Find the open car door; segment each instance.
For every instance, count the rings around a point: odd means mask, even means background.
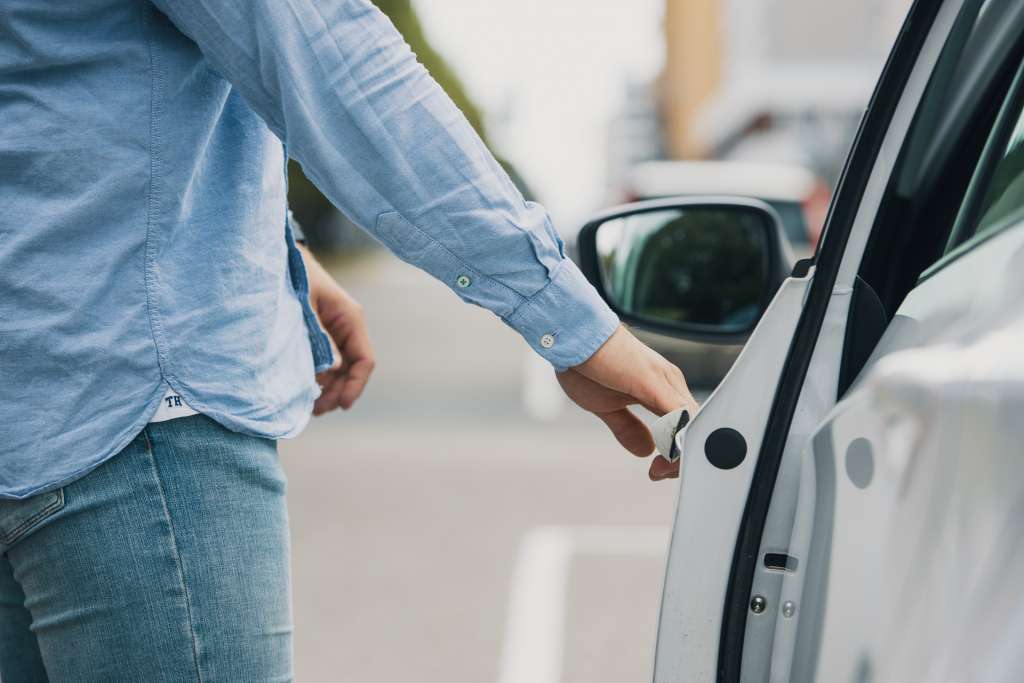
[[[695,417],[676,434],[673,453],[682,453],[679,500],[669,556],[657,638],[654,672],[655,683],[815,680],[813,664],[786,661],[785,666],[772,666],[773,646],[792,659],[803,650],[792,645],[803,636],[797,600],[783,600],[783,580],[805,572],[813,559],[791,547],[800,489],[802,453],[851,381],[888,324],[888,315],[859,277],[859,269],[899,161],[917,153],[904,147],[930,83],[941,76],[971,31],[984,0],[919,0],[913,3],[862,121],[836,193],[815,258],[799,262],[765,307],[732,369]],[[609,217],[603,215],[584,228],[579,239],[583,269],[626,322],[680,337],[705,341],[714,338],[714,331],[691,325],[693,311],[675,331],[651,323],[660,308],[625,305],[608,284],[620,277],[598,231]],[[671,279],[672,286],[691,281],[689,270]],[[614,221],[630,217],[629,206],[616,211]],[[661,200],[660,209],[668,209],[672,200]]]
[[[733,368],[690,425],[675,438],[682,455],[680,495],[666,575],[654,671],[656,682],[710,681],[815,680],[820,644],[811,619],[800,620],[797,610],[824,607],[801,604],[794,595],[783,595],[784,585],[802,585],[792,578],[806,575],[829,558],[792,547],[797,501],[809,498],[800,494],[802,455],[851,379],[844,363],[859,367],[889,322],[858,274],[883,201],[901,161],[906,165],[920,151],[906,147],[912,125],[940,127],[936,122],[915,120],[932,80],[940,82],[955,66],[983,4],[982,0],[921,0],[912,7],[863,120],[829,214],[823,240],[813,265],[802,263],[782,285]],[[736,452],[724,460],[718,453],[728,434]],[[773,663],[773,644],[776,655],[791,661]]]

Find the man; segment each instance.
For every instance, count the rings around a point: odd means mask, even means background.
[[[296,242],[286,212],[284,162],[290,155],[333,202],[400,257],[439,278],[464,300],[491,309],[554,366],[568,396],[600,417],[629,451],[646,456],[654,448],[649,431],[625,406],[638,403],[659,414],[693,402],[680,372],[626,332],[569,260],[543,208],[524,201],[458,111],[424,71],[386,18],[367,0],[6,0],[0,7],[0,553],[0,675],[4,681],[284,680],[292,676],[285,488],[273,441],[299,433],[311,414],[353,405],[372,373],[373,355],[359,307]],[[650,471],[655,480],[675,474],[666,461],[656,459]]]

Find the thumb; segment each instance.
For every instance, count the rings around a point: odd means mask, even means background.
[[[678,478],[680,471],[680,461],[671,463],[661,456],[657,456],[652,462],[649,472],[649,476],[652,481],[660,481],[665,479]]]

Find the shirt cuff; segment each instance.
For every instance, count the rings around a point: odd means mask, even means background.
[[[504,321],[522,335],[529,345],[560,372],[584,362],[603,345],[620,324],[618,318],[571,260],[563,259],[556,267],[547,285],[520,305]]]

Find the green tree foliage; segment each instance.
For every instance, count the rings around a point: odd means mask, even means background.
[[[475,130],[486,140],[483,116],[478,108],[471,100],[451,67],[437,51],[433,49],[427,40],[420,22],[410,0],[375,0],[375,4],[390,18],[423,65],[459,107]],[[310,181],[305,178],[298,164],[293,161],[289,166],[289,203],[299,222],[310,229],[318,225],[333,208]]]
[[[390,18],[423,65],[459,107],[475,130],[486,140],[483,116],[479,110],[466,93],[464,87],[451,67],[438,52],[433,49],[424,34],[423,28],[411,4],[411,0],[375,0],[375,4]]]

